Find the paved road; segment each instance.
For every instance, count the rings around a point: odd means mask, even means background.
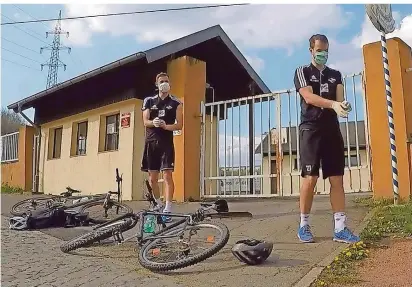
[[[252,220],[229,219],[224,221],[231,230],[231,237],[227,246],[215,256],[197,265],[162,275],[151,273],[138,264],[136,251],[132,242],[119,246],[108,245],[79,250],[74,254],[63,254],[58,248],[63,241],[85,232],[85,228],[74,228],[68,229],[60,228],[38,231],[25,231],[19,232],[8,230],[5,216],[11,205],[23,198],[18,196],[2,195],[2,286],[57,286],[61,287],[78,286],[150,286],[208,287],[213,286],[224,287],[264,287],[268,286],[285,287],[292,286],[314,266],[340,245],[331,241],[332,229],[332,214],[330,210],[328,197],[318,196],[314,205],[312,221],[317,242],[313,244],[301,244],[297,242],[296,236],[298,205],[296,200],[269,200],[229,203],[231,210],[248,210],[255,216]],[[271,257],[262,266],[244,266],[235,259],[229,251],[235,241],[246,237],[251,237],[270,240],[275,243]],[[357,226],[365,216],[366,210],[355,206],[352,202],[353,196],[348,196],[347,201],[350,227]],[[195,202],[176,206],[177,212],[192,211],[199,207]],[[130,201],[129,205],[135,210],[144,207],[146,203]]]

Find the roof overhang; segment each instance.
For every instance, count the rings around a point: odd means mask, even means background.
[[[219,24],[206,29],[145,51],[136,53],[93,70],[63,82],[49,89],[47,89],[9,105],[8,108],[18,112],[34,107],[36,101],[44,97],[55,93],[66,88],[90,79],[106,72],[133,62],[145,60],[148,64],[170,56],[184,50],[215,38],[219,38],[225,45],[246,71],[249,76],[252,80],[263,93],[270,93],[270,90],[240,52],[224,31]]]

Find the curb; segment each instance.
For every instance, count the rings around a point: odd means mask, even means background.
[[[334,258],[346,248],[351,244],[343,244],[339,247],[330,254],[323,259],[318,263],[305,275],[296,283],[292,287],[309,287],[318,277],[325,268],[333,262]],[[372,217],[374,213],[374,208],[366,214],[364,218],[360,223],[354,230],[355,233],[359,234],[367,225]]]

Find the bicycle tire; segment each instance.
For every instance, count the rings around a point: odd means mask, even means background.
[[[130,207],[125,204],[119,203],[116,201],[112,201],[111,199],[110,204],[114,207],[119,207],[123,210],[121,214],[116,214],[116,217],[128,213],[133,213],[133,211]],[[100,201],[91,202],[87,202],[83,205],[80,207],[79,212],[82,213],[87,213],[86,209],[95,206],[102,206],[102,212],[103,210],[103,206],[104,200],[100,200]],[[90,220],[95,223],[103,223],[110,220],[112,220],[115,218],[109,218],[103,219],[93,218],[89,216]]]
[[[64,243],[60,246],[61,251],[65,253],[69,253],[69,252],[83,247],[87,247],[98,241],[104,240],[112,236],[113,232],[120,229],[121,232],[125,232],[133,227],[132,223],[133,223],[132,219],[128,218],[129,219],[114,222],[106,226],[101,227],[76,237]]]
[[[42,196],[43,197],[38,197],[30,198],[20,201],[12,206],[11,210],[10,211],[11,215],[17,216],[21,216],[24,214],[29,214],[27,213],[31,211],[30,210],[22,211],[24,212],[18,211],[18,207],[28,202],[33,200],[40,201],[53,200],[57,198],[58,199],[61,197],[57,196],[50,196],[46,197]]]
[[[229,230],[227,226],[220,222],[214,221],[205,221],[190,226],[190,227],[213,226],[221,231],[222,237],[219,241],[212,246],[201,253],[193,257],[181,259],[173,262],[165,263],[153,263],[145,259],[145,254],[146,250],[157,241],[162,239],[155,239],[148,242],[143,245],[139,252],[138,260],[141,265],[145,268],[151,271],[156,272],[161,272],[179,269],[193,265],[203,261],[213,256],[224,247],[227,243],[229,239]],[[177,228],[173,230],[159,235],[171,235],[179,232],[180,230]]]

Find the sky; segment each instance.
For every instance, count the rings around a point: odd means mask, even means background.
[[[61,68],[58,75],[59,81],[63,81],[123,57],[164,43],[214,25],[220,24],[270,89],[275,91],[293,88],[293,78],[296,67],[309,63],[308,38],[315,33],[323,33],[328,36],[330,43],[330,54],[328,65],[341,71],[344,76],[361,72],[362,68],[362,45],[380,40],[380,36],[364,13],[364,5],[279,5],[257,5],[174,12],[154,13],[125,16],[63,21],[62,29],[69,32],[69,37],[62,36],[63,45],[71,47],[71,53],[61,50],[61,59],[67,66],[65,71]],[[46,31],[52,31],[54,22],[1,26],[1,103],[2,107],[45,89],[47,77],[47,66],[41,71],[40,64],[48,61],[51,52],[45,50],[40,55],[40,48],[52,42],[52,36],[46,37]],[[40,4],[24,5],[1,5],[1,22],[32,20],[36,18],[55,18],[61,9],[64,17],[187,6],[189,5],[91,4],[82,5],[78,4],[50,5]],[[229,109],[226,123],[228,144],[224,145],[224,120],[220,124],[220,152],[224,153],[228,145],[234,149],[235,161],[239,161],[239,154],[248,153],[247,126],[240,121],[248,117],[246,107],[239,111]],[[397,28],[389,37],[399,37],[412,47],[412,5],[391,5]],[[274,116],[269,117],[267,102],[262,107],[262,125],[260,118],[260,104],[255,104],[255,147],[260,143],[261,134],[278,125]],[[360,77],[355,77],[352,84],[352,78],[348,76],[348,96],[353,108],[356,97],[358,111],[351,114],[349,120],[363,120],[363,107]],[[281,98],[281,126],[289,126],[288,104],[288,96],[284,94]],[[296,125],[296,117],[295,98],[291,97],[292,125]],[[234,145],[231,144],[231,130],[232,118],[235,126],[242,126],[241,131],[233,131]],[[271,101],[271,115],[275,115],[276,103]],[[26,113],[33,118],[33,110]],[[241,159],[243,165],[248,161]],[[220,155],[220,161],[225,160]]]

